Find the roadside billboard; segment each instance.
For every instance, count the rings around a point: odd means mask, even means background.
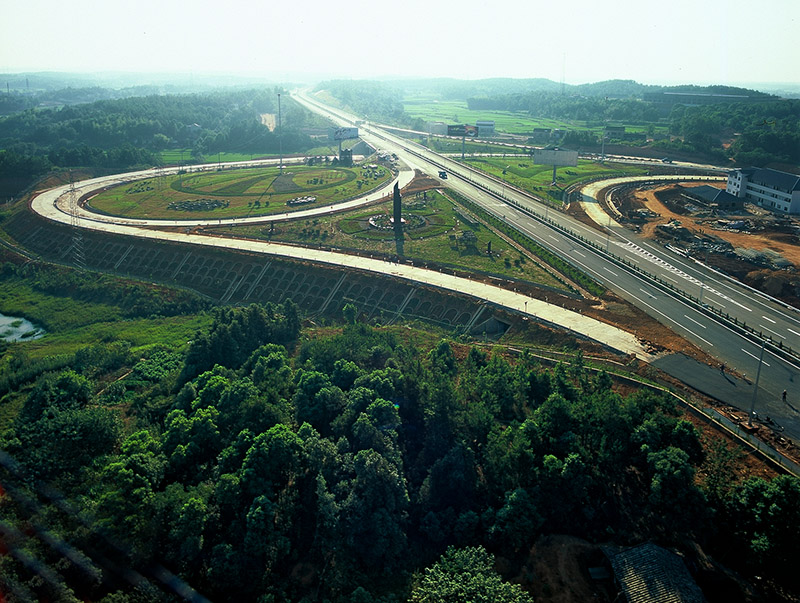
[[[447,135],[450,136],[465,137],[463,136],[472,137],[477,137],[478,133],[478,126],[459,124],[461,125],[447,125]]]
[[[534,149],[533,154],[533,160],[534,164],[558,166],[577,166],[578,158],[578,151],[551,149]]]
[[[337,141],[358,138],[359,136],[357,127],[342,127],[336,128],[333,132],[333,139]]]

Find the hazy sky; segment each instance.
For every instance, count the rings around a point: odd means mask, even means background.
[[[549,0],[416,0],[396,1],[277,0],[257,2],[241,0],[0,0],[0,72],[45,71],[223,72],[257,74],[286,79],[302,74],[325,77],[413,76],[471,78],[498,77],[542,77],[574,84],[617,78],[645,83],[705,83],[800,82],[800,0]]]

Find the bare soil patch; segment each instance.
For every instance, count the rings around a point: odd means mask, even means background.
[[[589,578],[588,568],[604,565],[604,555],[600,547],[579,538],[563,535],[547,535],[539,538],[531,549],[529,557],[519,574],[513,581],[523,584],[532,593],[534,601],[552,603],[583,603],[589,601],[612,601],[611,593],[602,584]]]
[[[744,283],[796,307],[800,307],[800,277],[797,272],[800,262],[800,240],[794,219],[784,216],[777,216],[753,206],[746,206],[746,210],[740,213],[719,215],[709,212],[692,212],[682,203],[681,192],[677,185],[672,184],[653,188],[637,190],[620,199],[622,212],[643,208],[649,210],[651,217],[638,228],[643,236],[657,240],[667,240],[659,227],[670,222],[679,224],[683,233],[681,241],[672,241],[679,245],[694,249],[693,255],[702,261],[730,275]],[[755,262],[736,254],[731,250],[741,249],[778,253],[790,265],[779,267]],[[746,230],[736,231],[720,228],[718,220],[723,219],[730,221],[745,221]],[[719,187],[719,183],[708,183]]]
[[[277,121],[275,114],[269,113],[265,113],[260,115],[261,123],[268,128],[271,132],[275,130]]]
[[[637,191],[630,202],[632,207],[640,206],[657,215],[642,226],[641,233],[646,236],[654,237],[656,227],[671,220],[677,220],[690,232],[697,235],[712,235],[728,242],[735,247],[741,247],[762,250],[768,249],[778,252],[795,265],[800,266],[800,247],[797,236],[792,232],[787,231],[782,222],[776,223],[771,220],[761,224],[764,230],[743,233],[726,230],[717,230],[712,227],[713,218],[701,218],[690,215],[685,211],[678,211],[674,208],[667,207],[656,195],[660,192],[676,191],[676,185],[666,185],[661,187]],[[764,213],[755,214],[747,213],[730,217],[756,218],[761,223]],[[716,185],[720,189],[719,183],[714,182],[706,184]]]

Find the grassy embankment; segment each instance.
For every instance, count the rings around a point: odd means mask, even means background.
[[[547,197],[556,203],[561,204],[564,189],[576,183],[602,177],[607,178],[644,175],[649,173],[652,167],[627,164],[600,163],[580,159],[576,167],[557,167],[556,186],[552,186],[552,166],[534,164],[531,158],[490,157],[492,158],[469,158],[465,160],[469,164],[506,181],[511,185],[538,195]]]

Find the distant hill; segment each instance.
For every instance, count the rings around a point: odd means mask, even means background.
[[[504,78],[492,78],[476,80],[464,80],[445,78],[427,79],[391,80],[392,85],[408,94],[419,94],[428,93],[437,94],[448,100],[460,100],[479,97],[497,97],[512,94],[541,93],[562,93],[571,96],[642,99],[645,93],[664,92],[695,94],[746,96],[767,99],[775,97],[766,93],[739,87],[714,85],[706,86],[687,85],[671,86],[645,85],[632,80],[623,80],[617,79],[577,85],[564,84],[543,78],[522,79]]]
[[[575,93],[586,96],[597,96],[623,98],[640,97],[646,91],[652,91],[658,87],[641,84],[632,80],[622,80],[616,79],[593,83],[589,83],[570,87],[573,93]]]

